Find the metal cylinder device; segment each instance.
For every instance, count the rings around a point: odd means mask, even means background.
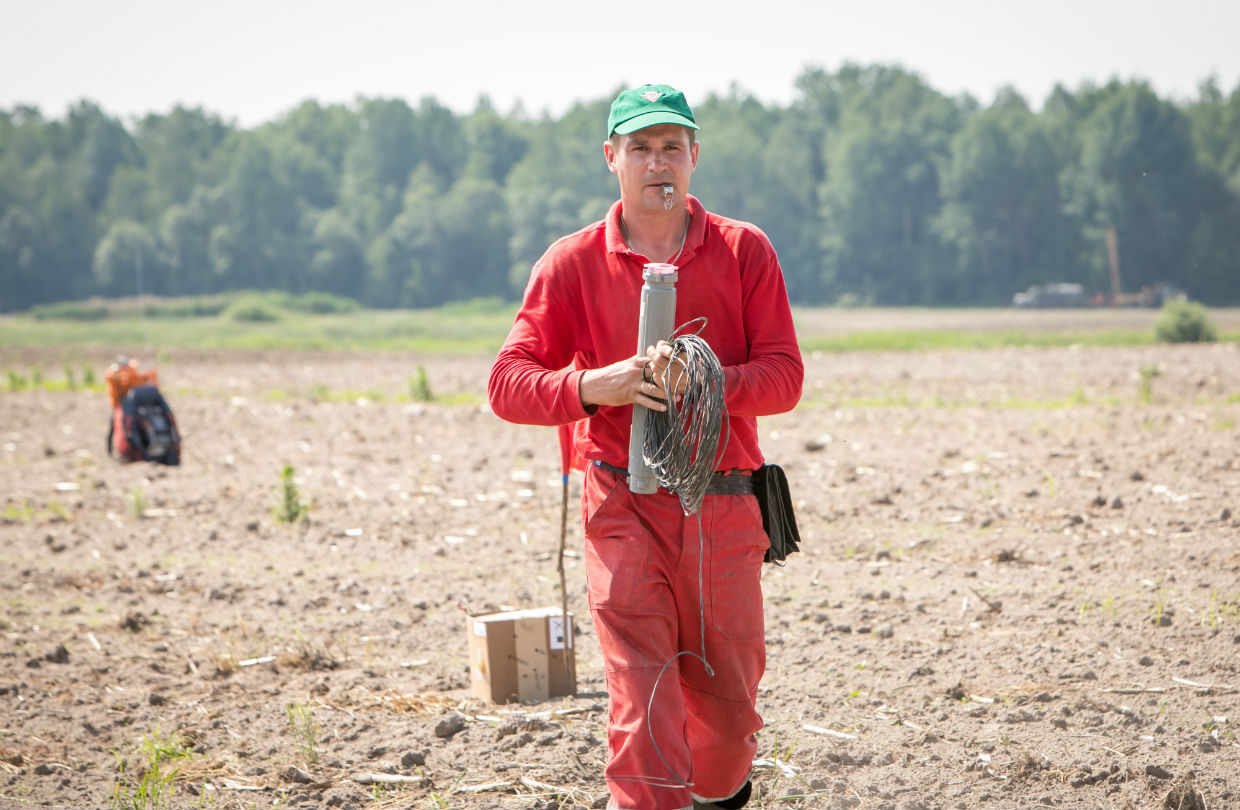
[[[637,353],[644,354],[649,346],[655,345],[658,341],[669,339],[675,327],[677,266],[658,262],[644,265],[638,330]],[[654,472],[646,462],[643,454],[648,408],[634,403],[629,447],[628,480],[630,491],[637,494],[651,494],[657,491],[659,484]]]

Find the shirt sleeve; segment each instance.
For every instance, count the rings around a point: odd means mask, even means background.
[[[488,383],[488,397],[491,409],[501,418],[514,423],[552,426],[566,424],[590,415],[581,402],[579,390],[584,370],[571,368],[576,340],[576,319],[566,304],[567,273],[545,257],[534,267],[520,310],[491,370]]]
[[[750,355],[746,363],[724,367],[725,401],[729,414],[741,417],[763,416],[793,410],[801,397],[804,372],[782,271],[775,252],[765,235],[755,229],[737,247],[741,273],[743,322]]]

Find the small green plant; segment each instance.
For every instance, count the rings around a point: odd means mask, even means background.
[[[1167,615],[1167,608],[1165,596],[1163,590],[1159,589],[1155,594],[1156,599],[1155,604],[1151,611],[1151,622],[1157,626],[1162,626],[1168,623],[1164,617]]]
[[[289,703],[286,708],[291,731],[294,737],[295,743],[307,763],[314,763],[318,761],[319,757],[316,746],[317,727],[310,708],[299,704]]]
[[[32,369],[31,375],[32,383],[31,381],[32,388],[39,388],[43,386],[44,380],[42,369],[37,366]]]
[[[97,378],[94,369],[90,367],[84,367],[83,372],[83,384],[85,387],[92,388],[97,384]]]
[[[48,512],[56,518],[66,521],[70,518],[70,514],[67,508],[62,503],[57,500],[53,500],[47,503]]]
[[[171,761],[188,758],[193,754],[182,740],[174,736],[164,739],[157,728],[152,735],[144,735],[141,747],[146,763],[136,775],[137,781],[135,785],[126,777],[127,763],[119,753],[113,752],[117,760],[118,778],[113,787],[111,806],[116,810],[158,810],[169,807],[175,788],[175,778],[179,769],[167,767]]]
[[[398,785],[387,785],[380,783],[376,783],[371,786],[370,796],[372,802],[378,803],[392,798],[392,794],[396,794],[402,792],[402,786]]]
[[[410,393],[412,400],[419,402],[430,402],[434,400],[425,368],[419,363],[415,375],[409,379]]]
[[[1141,402],[1148,405],[1152,400],[1152,384],[1155,377],[1159,376],[1160,372],[1158,368],[1154,366],[1147,366],[1140,369],[1139,397]]]
[[[66,387],[69,390],[76,390],[77,386],[75,372],[72,366],[66,363],[63,367]]]
[[[275,511],[275,516],[280,522],[293,523],[300,522],[308,516],[309,506],[300,500],[300,494],[295,481],[295,469],[290,465],[286,465],[281,469],[278,497],[279,501]]]
[[[1233,621],[1240,617],[1240,601],[1234,599],[1230,600],[1220,599],[1217,590],[1212,589],[1209,604],[1201,615],[1200,624],[1216,627],[1222,622],[1229,620]]]
[[[191,751],[182,739],[174,735],[162,739],[158,726],[151,735],[144,735],[142,748],[148,759],[148,763],[158,760],[188,759],[191,755]]]
[[[0,519],[7,523],[20,523],[33,519],[37,513],[37,509],[29,502],[23,501],[22,505],[12,504],[8,504],[0,515]]]
[[[434,807],[438,810],[449,810],[450,806],[445,799],[436,792],[431,792],[430,797],[434,804]],[[468,775],[468,771],[463,771],[444,792],[444,796],[450,796],[464,779]]]
[[[141,488],[134,488],[129,494],[130,512],[136,517],[141,518],[146,510],[146,501],[145,490]]]
[[[28,382],[25,376],[13,369],[9,369],[7,373],[9,389],[14,392],[22,390],[27,386]]]
[[[1057,493],[1057,488],[1053,477],[1050,473],[1046,473],[1045,479],[1049,493],[1053,498]]]
[[[1155,325],[1155,337],[1157,341],[1168,343],[1201,342],[1213,342],[1217,340],[1217,332],[1209,318],[1207,308],[1196,302],[1181,300],[1167,302],[1162,308],[1159,318]]]
[[[136,785],[132,785],[125,777],[126,763],[117,755],[118,760],[117,769],[119,776],[113,787],[111,806],[115,810],[158,810],[169,806],[169,799],[175,788],[174,780],[176,771],[166,774],[162,773],[158,762],[155,766],[143,769]]]
[[[777,737],[773,746],[774,750],[772,758],[773,764],[773,775],[769,790],[770,794],[775,795],[777,786],[785,768],[780,762],[787,763],[790,761],[794,746],[787,747],[782,753],[782,758]]]

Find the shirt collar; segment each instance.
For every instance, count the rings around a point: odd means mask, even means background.
[[[677,264],[683,265],[691,258],[704,241],[706,229],[706,212],[693,195],[686,195],[686,205],[691,217],[684,249]],[[633,255],[624,238],[620,225],[622,210],[622,202],[617,200],[609,210],[605,218],[605,240],[607,253],[626,254]]]

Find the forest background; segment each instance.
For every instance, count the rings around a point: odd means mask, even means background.
[[[518,299],[534,262],[553,240],[601,217],[618,193],[602,159],[603,128],[611,95],[575,105],[559,117],[499,113],[484,97],[468,115],[456,114],[436,99],[360,98],[344,106],[309,101],[263,126],[241,129],[200,108],[179,108],[125,122],[85,99],[54,120],[27,105],[0,111],[0,313],[99,296],[191,296],[244,290],[331,293],[377,308],[426,308],[476,298]],[[712,211],[758,223],[779,251],[792,302],[799,305],[988,306],[1008,304],[1015,292],[1038,282],[1080,282],[1090,293],[1111,291],[1105,232],[1115,228],[1124,290],[1166,281],[1209,306],[1240,305],[1240,83],[1228,93],[1208,78],[1188,102],[1163,99],[1141,80],[1055,89],[1038,110],[1014,90],[1001,91],[988,107],[967,95],[947,97],[914,73],[895,66],[849,64],[834,72],[806,69],[788,105],[772,104],[740,91],[693,100],[703,149],[691,191]]]

